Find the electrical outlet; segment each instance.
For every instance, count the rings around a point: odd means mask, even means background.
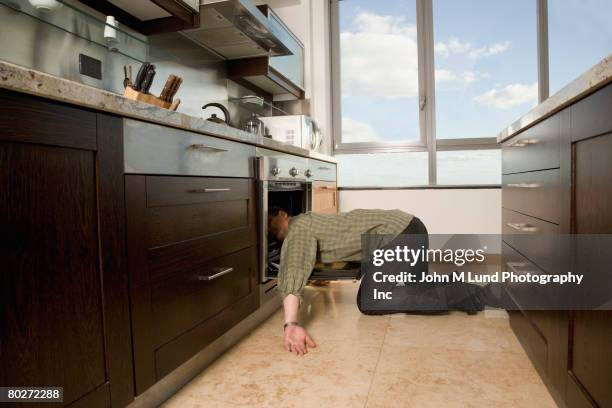
[[[90,57],[84,54],[79,54],[79,70],[80,74],[84,75],[100,80],[102,79],[102,64],[100,60]]]

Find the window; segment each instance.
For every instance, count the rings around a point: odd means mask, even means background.
[[[438,139],[475,138],[495,137],[504,125],[509,125],[538,103],[538,90],[536,4],[535,0],[492,1],[488,0],[433,0],[436,113],[436,131]],[[521,23],[501,24],[508,21]]]
[[[339,2],[339,33],[341,96],[341,143],[416,142],[420,141],[418,97],[419,92],[417,28],[416,23],[416,0],[378,0],[374,2],[367,0],[351,0]]]
[[[515,0],[511,1],[465,0],[331,0],[332,43],[334,151],[340,162],[340,186],[383,186],[500,184],[501,153],[495,139],[498,132],[518,119],[537,104],[566,85],[612,52],[612,0]]]
[[[548,0],[548,28],[550,87],[550,93],[553,94],[601,60],[609,55],[612,51],[612,25],[610,19],[612,15],[612,1],[608,0]]]
[[[343,154],[336,156],[339,161],[338,172],[338,184],[344,187],[393,187],[420,186],[428,184],[428,163],[427,152],[404,152],[400,153]]]
[[[484,150],[480,150],[463,150],[441,151],[437,152],[437,181],[439,185],[460,185],[464,184],[477,185],[494,185],[501,184],[501,149],[492,149]]]

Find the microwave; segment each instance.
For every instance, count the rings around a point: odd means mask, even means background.
[[[282,116],[259,117],[263,123],[265,128],[265,135],[270,136],[274,140],[296,146],[313,151],[317,151],[320,147],[322,143],[322,135],[316,124],[309,115],[288,115]]]

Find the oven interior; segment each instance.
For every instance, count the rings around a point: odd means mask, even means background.
[[[289,216],[295,216],[310,210],[310,200],[308,195],[310,191],[310,184],[306,183],[292,182],[270,182],[268,189],[268,208],[280,207],[287,212]],[[267,278],[273,278],[277,277],[280,263],[280,255],[282,242],[278,241],[275,236],[271,234],[267,234],[268,247],[267,250],[268,257],[267,262]]]

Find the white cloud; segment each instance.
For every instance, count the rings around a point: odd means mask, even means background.
[[[434,45],[434,50],[435,52],[445,56],[452,54],[466,53],[472,49],[472,45],[469,43],[462,43],[459,39],[455,37],[451,37],[447,43],[441,42]]]
[[[353,31],[341,32],[342,91],[345,96],[364,96],[389,99],[408,97],[414,97],[418,95],[418,70],[416,26],[405,21],[403,17],[380,15],[365,11],[361,11],[356,17],[354,23],[357,28]]]
[[[466,71],[459,73],[455,73],[451,71],[444,69],[436,69],[435,72],[436,83],[444,81],[450,82],[451,81],[461,82],[467,84],[469,84],[482,79],[489,78],[490,74],[477,71]]]
[[[365,11],[360,11],[353,21],[355,29],[341,33],[341,46],[342,92],[344,96],[363,96],[371,98],[390,99],[418,96],[418,78],[417,39],[416,26],[406,21],[405,17],[386,15],[380,15]],[[477,58],[498,54],[508,49],[510,41],[477,48],[468,42],[463,42],[453,36],[448,42],[435,44],[435,51],[444,55],[462,53]],[[488,78],[488,74],[472,71],[460,73],[445,69],[436,69],[435,74],[436,83],[456,81],[468,84],[483,78]]]
[[[347,117],[342,117],[342,142],[365,142],[376,141],[380,139],[380,138],[375,129],[370,125],[366,123],[355,120]]]
[[[506,41],[502,43],[495,43],[489,46],[481,47],[470,51],[469,55],[473,58],[487,57],[495,55],[502,53],[506,51],[510,48],[511,43],[510,41]]]
[[[457,79],[456,75],[452,72],[448,70],[444,69],[436,69],[435,72],[435,77],[436,83],[445,81],[449,81]]]
[[[468,42],[463,42],[456,37],[452,37],[446,42],[440,42],[434,45],[435,52],[443,56],[448,56],[452,54],[465,54],[474,59],[496,55],[506,51],[511,47],[511,42],[507,41],[479,47],[476,47],[472,44]]]
[[[464,71],[461,75],[461,79],[466,83],[471,83],[481,79],[489,78],[490,76],[489,74],[485,72],[485,73],[477,71]]]
[[[513,84],[500,88],[495,88],[473,98],[474,101],[483,105],[493,107],[499,109],[508,109],[521,104],[530,103],[534,104],[537,100],[538,90],[537,82],[532,84],[523,84],[519,83]]]

